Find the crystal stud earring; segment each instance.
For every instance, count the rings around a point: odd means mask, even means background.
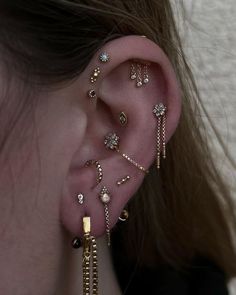
[[[100,54],[99,59],[101,62],[105,63],[109,61],[110,59],[110,57],[108,53],[106,52],[104,52]]]

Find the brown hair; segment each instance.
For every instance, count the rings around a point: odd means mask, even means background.
[[[138,254],[142,264],[149,264],[158,263],[160,259],[176,267],[188,264],[193,257],[198,254],[212,258],[226,273],[229,277],[236,274],[236,256],[230,230],[236,226],[232,200],[228,189],[217,170],[212,159],[212,155],[207,143],[207,137],[202,128],[203,124],[200,114],[205,111],[200,99],[190,70],[186,62],[169,0],[157,0],[133,1],[117,0],[113,1],[105,0],[43,0],[39,1],[23,0],[5,0],[0,3],[0,48],[7,63],[15,73],[27,74],[31,78],[29,84],[37,82],[51,85],[63,81],[69,81],[81,73],[88,63],[94,53],[107,41],[121,36],[132,34],[143,35],[159,44],[171,61],[182,89],[183,110],[178,129],[168,145],[168,156],[159,174],[153,168],[151,174],[145,180],[138,193],[129,204],[129,208],[131,217],[123,234],[126,242],[126,250],[131,258],[137,259]],[[143,251],[140,255],[141,243]],[[127,238],[127,229],[129,234]]]

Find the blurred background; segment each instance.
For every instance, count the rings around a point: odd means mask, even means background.
[[[182,13],[179,9],[182,0],[173,0],[173,5],[176,5],[176,15],[181,32],[184,47],[190,64],[195,75],[200,93],[205,106],[215,127],[219,131],[225,146],[225,151],[220,148],[214,136],[211,136],[211,129],[209,128],[209,136],[212,140],[213,149],[218,166],[224,175],[228,183],[232,190],[232,194],[236,202],[236,166],[227,163],[225,152],[228,153],[232,160],[236,162],[236,4],[235,0],[214,0],[210,1],[202,0],[183,0],[185,8],[184,15],[182,19]],[[236,295],[236,279],[230,283],[230,295]]]

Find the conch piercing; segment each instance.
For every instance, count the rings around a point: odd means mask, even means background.
[[[100,197],[100,199],[104,206],[105,220],[106,225],[107,243],[109,247],[111,245],[110,232],[110,225],[109,210],[108,205],[110,201],[111,197],[111,195],[108,189],[104,186],[103,186],[101,190],[99,195]]]
[[[122,126],[126,126],[128,123],[128,118],[126,114],[124,113],[126,112],[121,112],[119,115],[119,119],[120,123]]]
[[[157,169],[160,169],[160,163],[161,153],[162,151],[162,156],[164,160],[166,157],[166,117],[167,107],[162,103],[155,105],[153,111],[154,115],[157,119],[157,135],[156,140],[157,150],[157,154],[156,163]]]
[[[98,67],[96,68],[95,68],[90,78],[91,83],[93,83],[97,81],[97,79],[101,72],[99,67]]]
[[[122,153],[119,149],[119,143],[120,139],[118,135],[115,133],[109,133],[105,136],[104,143],[106,147],[106,148],[117,151],[119,154],[133,165],[140,170],[145,173],[149,173],[149,171],[142,166],[136,162],[134,160],[124,153]]]
[[[103,170],[101,165],[98,161],[94,160],[89,160],[85,163],[85,167],[89,167],[93,165],[94,165],[97,171],[97,178],[96,180],[98,185],[102,180],[103,178]]]
[[[124,184],[132,178],[128,175],[124,177],[115,183],[119,186],[123,184]]]
[[[90,295],[90,282],[92,278],[92,294],[94,295],[98,295],[98,269],[97,250],[97,246],[96,239],[92,236],[91,235],[91,224],[90,217],[84,217],[83,220],[83,233],[84,231],[83,244],[82,264],[83,272],[83,295]]]
[[[132,80],[136,80],[136,85],[138,88],[148,83],[149,81],[148,68],[148,64],[143,64],[136,62],[133,61],[131,64],[130,73],[130,79]]]

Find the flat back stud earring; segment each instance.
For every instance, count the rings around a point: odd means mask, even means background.
[[[99,67],[98,67],[96,68],[95,68],[90,78],[91,83],[95,83],[97,80],[97,79],[101,72]]]
[[[126,154],[120,151],[119,146],[120,139],[118,135],[115,133],[109,133],[105,136],[104,143],[104,144],[108,149],[113,150],[117,152],[125,159],[133,165],[140,170],[145,173],[149,173],[149,171],[135,161]]]
[[[119,218],[119,220],[123,222],[127,221],[127,220],[129,217],[129,213],[125,208],[124,211],[123,209]]]
[[[84,202],[84,195],[81,193],[80,192],[77,196],[77,198],[80,205],[81,203],[81,206]]]
[[[97,97],[96,93],[94,89],[92,89],[88,91],[88,97],[92,99],[97,99]]]
[[[126,183],[127,182],[132,178],[128,175],[124,177],[115,183],[119,186]]]
[[[123,112],[121,112],[119,116],[119,120],[121,125],[123,126],[127,125],[128,121],[128,119],[127,115]]]
[[[101,62],[105,63],[109,61],[110,59],[110,57],[108,53],[106,52],[104,52],[100,54],[99,59]]]
[[[72,240],[72,244],[71,242],[73,248],[75,249],[79,249],[82,245],[81,240],[77,237],[76,237]]]
[[[162,151],[162,156],[165,160],[166,156],[166,117],[167,107],[162,103],[155,105],[153,111],[154,116],[157,118],[157,138],[156,136],[157,154],[156,163],[157,169],[160,169],[160,165],[161,153]]]
[[[100,199],[104,206],[105,220],[106,225],[107,243],[109,247],[111,245],[110,230],[110,221],[108,204],[109,204],[111,197],[111,195],[108,189],[104,186],[103,186],[101,190],[99,195],[100,197]]]

